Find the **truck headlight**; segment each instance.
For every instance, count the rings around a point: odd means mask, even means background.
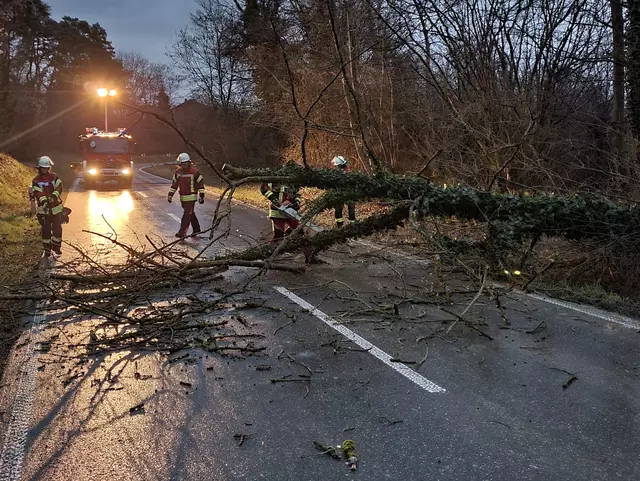
[[[122,174],[124,175],[128,175],[130,172],[130,170],[128,169],[122,169]]]
[[[92,175],[96,175],[97,173],[97,169],[93,168],[92,168],[88,170],[89,174]]]

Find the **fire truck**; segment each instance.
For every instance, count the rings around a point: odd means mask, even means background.
[[[84,157],[82,165],[85,190],[94,189],[99,182],[115,181],[120,187],[131,188],[133,177],[133,164],[132,157],[135,151],[135,142],[125,129],[121,128],[116,132],[106,132],[100,131],[96,128],[86,128],[85,134],[80,136],[80,147]]]

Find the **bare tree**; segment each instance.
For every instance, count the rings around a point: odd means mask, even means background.
[[[180,78],[190,87],[194,98],[210,105],[218,105],[227,109],[247,104],[252,98],[250,83],[249,70],[236,53],[238,38],[235,34],[238,20],[236,11],[221,0],[198,0],[198,9],[191,17],[190,25],[181,30],[169,54],[180,74]]]
[[[125,52],[118,54],[116,58],[120,61],[125,71],[128,73],[129,77],[126,84],[126,88],[130,98],[130,102],[136,105],[143,106],[158,106],[158,96],[162,93],[166,94],[169,98],[169,104],[175,99],[179,86],[176,76],[168,65],[150,61],[139,53],[135,52]]]

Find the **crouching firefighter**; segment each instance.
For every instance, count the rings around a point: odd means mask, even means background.
[[[38,159],[36,166],[39,173],[33,178],[29,196],[35,201],[37,218],[41,226],[42,239],[44,250],[43,256],[47,258],[53,254],[54,258],[61,255],[62,231],[62,224],[68,222],[68,215],[71,211],[63,206],[62,200],[63,184],[57,175],[50,170],[54,164],[48,156],[43,156]]]
[[[290,207],[295,210],[299,210],[299,193],[298,189],[292,186],[284,184],[268,183],[262,183],[260,191],[270,202],[270,206],[268,216],[272,223],[272,232],[273,230],[272,243],[282,239],[289,234],[299,226],[299,221],[289,216],[278,208],[283,207]]]
[[[346,159],[342,156],[337,156],[332,159],[331,163],[333,167],[341,172],[341,173],[346,174],[351,171],[348,163]],[[335,206],[335,213],[336,227],[341,228],[344,224],[344,220],[343,216],[344,204],[342,203]],[[355,205],[352,201],[347,203],[348,215],[349,221],[352,222],[356,220]]]
[[[174,194],[178,189],[183,210],[183,214],[179,230],[174,237],[182,238],[186,237],[190,224],[193,230],[192,235],[196,235],[202,232],[199,221],[195,213],[195,207],[196,201],[202,204],[204,203],[205,189],[202,176],[192,162],[188,153],[181,153],[177,159],[179,165],[173,176],[172,182],[167,199],[170,204]]]

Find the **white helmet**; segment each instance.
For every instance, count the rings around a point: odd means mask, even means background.
[[[51,168],[54,164],[50,157],[46,156],[42,156],[38,159],[37,164],[36,164],[38,168]]]
[[[348,164],[347,163],[346,159],[342,156],[337,156],[333,158],[331,162],[333,166],[338,167],[346,166]]]
[[[191,161],[191,159],[188,153],[184,153],[184,152],[180,154],[179,155],[176,160],[180,163],[192,162]]]

